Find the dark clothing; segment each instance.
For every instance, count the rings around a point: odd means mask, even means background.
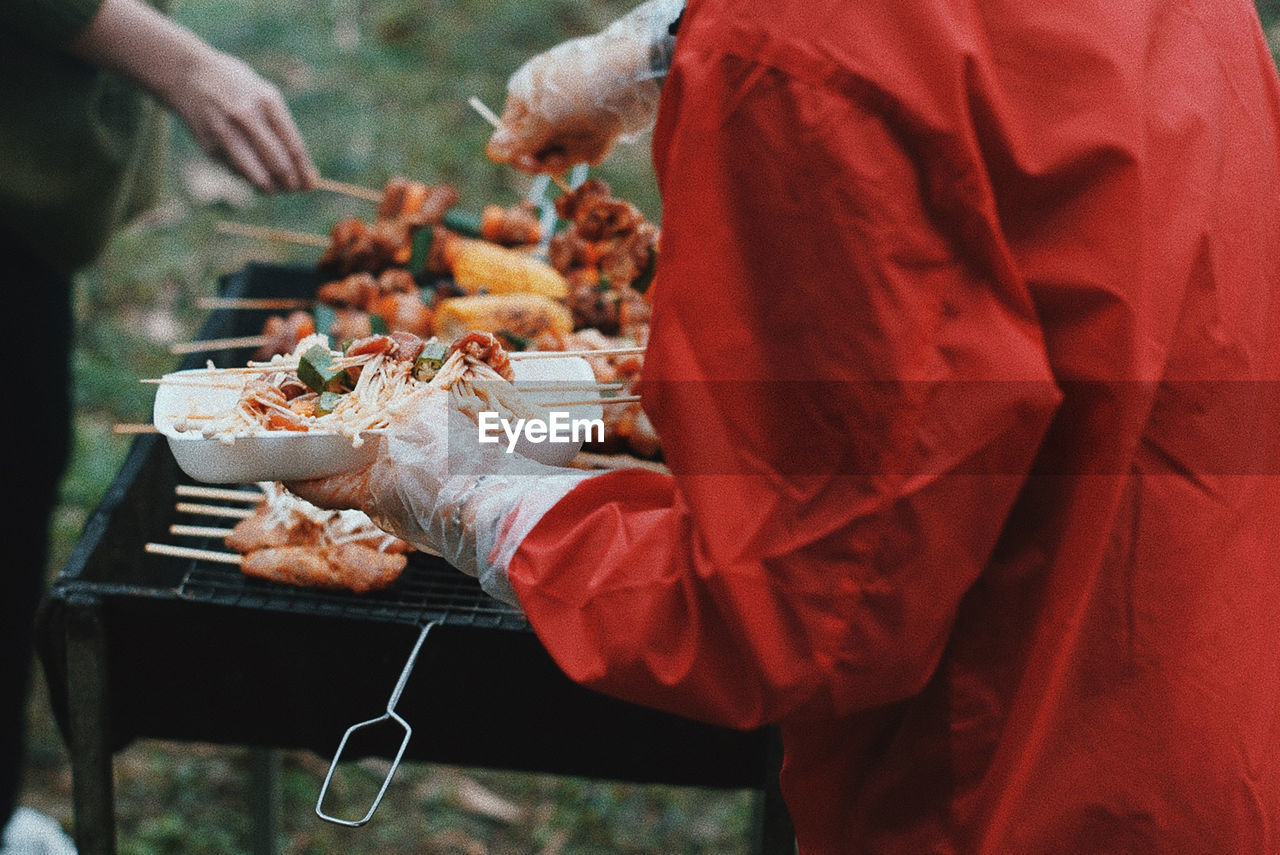
[[[34,256],[14,234],[0,228],[0,287],[16,297],[18,312],[7,334],[6,350],[17,358],[22,384],[11,399],[10,431],[21,428],[5,445],[22,456],[12,460],[8,485],[17,502],[10,505],[6,530],[9,553],[0,603],[0,828],[6,823],[19,795],[32,650],[32,623],[44,583],[51,515],[57,501],[57,487],[68,460],[70,445],[70,399],[71,279]]]
[[[93,260],[117,227],[152,203],[159,182],[161,157],[167,139],[169,122],[155,101],[118,76],[97,69],[64,51],[64,46],[89,25],[102,0],[3,0],[0,4],[0,162],[0,226],[20,237],[24,246],[50,268],[69,274]]]
[[[116,75],[100,71],[66,52],[65,47],[92,22],[102,0],[3,0],[0,4],[0,236],[0,278],[21,309],[11,326],[7,348],[21,363],[21,402],[22,435],[5,445],[21,449],[21,496],[10,539],[17,543],[0,602],[0,811],[0,828],[7,822],[19,789],[23,750],[25,704],[29,694],[33,615],[43,588],[51,515],[69,452],[71,429],[70,389],[71,275],[99,255],[114,229],[144,208],[154,196],[168,125],[156,103]]]

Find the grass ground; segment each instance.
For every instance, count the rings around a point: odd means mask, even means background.
[[[517,201],[530,179],[488,161],[482,154],[489,127],[466,104],[472,94],[500,109],[507,77],[523,59],[568,37],[596,30],[631,4],[580,0],[324,0],[181,0],[173,14],[210,42],[243,58],[282,88],[319,169],[327,177],[378,187],[392,174],[457,184],[464,209]],[[137,382],[177,366],[168,345],[191,337],[205,317],[195,301],[215,292],[217,278],[253,260],[311,263],[319,252],[219,236],[214,223],[226,219],[322,233],[341,215],[370,216],[369,204],[325,193],[259,197],[206,160],[183,129],[175,126],[163,192],[154,209],[119,233],[100,260],[76,283],[76,448],[56,518],[50,571],[55,573],[127,452],[129,440],[111,433],[114,423],[149,421],[153,391]],[[467,853],[725,853],[742,851],[750,807],[747,795],[419,765],[403,767],[372,824],[352,832],[318,821],[312,809],[327,763],[311,755],[288,753],[282,759],[283,852],[287,853]],[[116,758],[118,827],[122,855],[228,855],[249,851],[248,752],[214,746],[150,742],[131,746]],[[70,777],[66,754],[49,714],[42,685],[37,685],[31,711],[30,767],[24,801],[71,824]],[[646,142],[623,146],[597,173],[656,220],[661,220]],[[381,772],[373,763],[345,784],[351,791]]]

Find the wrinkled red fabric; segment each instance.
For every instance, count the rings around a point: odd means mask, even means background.
[[[662,252],[642,394],[675,476],[625,471],[588,480],[543,517],[516,554],[509,576],[536,632],[569,677],[614,696],[737,728],[781,722],[785,751],[782,785],[803,853],[1280,853],[1280,425],[1276,391],[1280,373],[1280,88],[1252,6],[1241,0],[986,3],[691,0],[682,22],[653,145],[664,206]]]

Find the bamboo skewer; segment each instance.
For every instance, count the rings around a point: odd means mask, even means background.
[[[239,554],[171,545],[160,543],[147,543],[144,548],[146,552],[150,553],[182,558],[189,558],[197,560],[204,560],[241,566],[243,559]]]
[[[500,117],[476,96],[471,96],[468,100],[468,104],[492,126],[496,129],[500,127],[502,123]],[[567,184],[561,176],[548,174],[549,178],[564,192],[572,192],[572,188]]]
[[[175,493],[181,496],[238,501],[248,501],[255,505],[265,499],[262,491],[207,487],[180,484],[175,486]],[[240,508],[179,502],[175,506],[177,512],[233,519],[248,519],[257,512],[251,508]],[[172,524],[169,532],[176,535],[205,536],[225,536],[231,533],[231,529],[214,527]],[[177,552],[165,552],[178,557],[203,557],[181,547],[169,547],[162,544],[154,544],[158,548],[154,550],[149,547],[147,551],[182,550],[181,555]],[[438,551],[415,546],[415,550],[429,556],[442,557]],[[226,557],[209,559],[230,563]],[[225,553],[210,553],[221,556]]]
[[[597,391],[617,391],[625,388],[626,384],[621,382],[605,383],[589,383],[570,385],[561,384],[555,381],[531,381],[513,384],[517,390],[531,392],[545,392],[549,391],[562,392]]]
[[[298,359],[285,359],[278,362],[251,362],[248,366],[228,367],[209,367],[189,369],[191,375],[201,374],[210,376],[225,375],[232,376],[240,374],[259,374],[283,371],[296,370],[299,365]],[[165,382],[165,378],[156,378],[158,382]]]
[[[252,347],[261,347],[270,341],[265,335],[234,337],[172,344],[169,349],[171,354],[179,355],[217,350],[222,350]]]
[[[254,515],[254,510],[246,508],[239,508],[200,504],[195,503],[177,502],[174,509],[181,513],[187,513],[199,515],[235,519],[246,519]]]
[[[383,200],[383,192],[357,185],[325,178],[320,178],[315,181],[315,188],[369,201],[379,203]]]
[[[301,309],[308,309],[314,306],[315,300],[278,298],[244,298],[206,297],[198,299],[197,304],[199,308],[208,309],[284,310]]]
[[[221,233],[272,241],[324,248],[328,248],[330,244],[330,238],[321,235],[269,227],[251,225],[227,221],[219,221],[216,226],[216,230]]]
[[[588,399],[549,403],[540,403],[540,406],[547,407],[564,407],[597,404],[617,404],[639,402],[642,396],[636,395],[629,396],[619,396]]]
[[[501,126],[501,118],[476,96],[471,96],[468,100],[468,104],[492,126],[496,129]]]
[[[153,424],[135,424],[121,423],[113,426],[113,433],[119,435],[134,435],[155,434],[160,432]]]
[[[169,527],[169,533],[176,536],[209,537],[225,537],[233,532],[232,528],[174,524]]]
[[[584,357],[593,356],[630,355],[641,355],[645,353],[646,347],[625,347],[598,349],[568,350],[560,351],[518,351],[507,354],[510,359],[548,358],[574,356]]]
[[[214,388],[241,389],[245,387],[243,383],[222,382],[212,378],[207,379],[190,377],[164,377],[160,378],[144,378],[139,381],[144,384],[159,385],[175,385]]]
[[[216,499],[232,501],[246,501],[255,504],[264,500],[264,493],[260,490],[254,490],[222,488],[194,485],[179,484],[175,486],[175,494],[182,497]]]

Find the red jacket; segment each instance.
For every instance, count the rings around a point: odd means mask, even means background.
[[[675,477],[628,471],[586,481],[543,518],[514,557],[510,577],[537,634],[571,678],[624,699],[739,728],[780,721],[785,744],[784,791],[803,853],[1280,853],[1280,235],[1280,88],[1253,9],[1245,0],[989,3],[690,0],[653,140],[665,226],[643,393]]]

